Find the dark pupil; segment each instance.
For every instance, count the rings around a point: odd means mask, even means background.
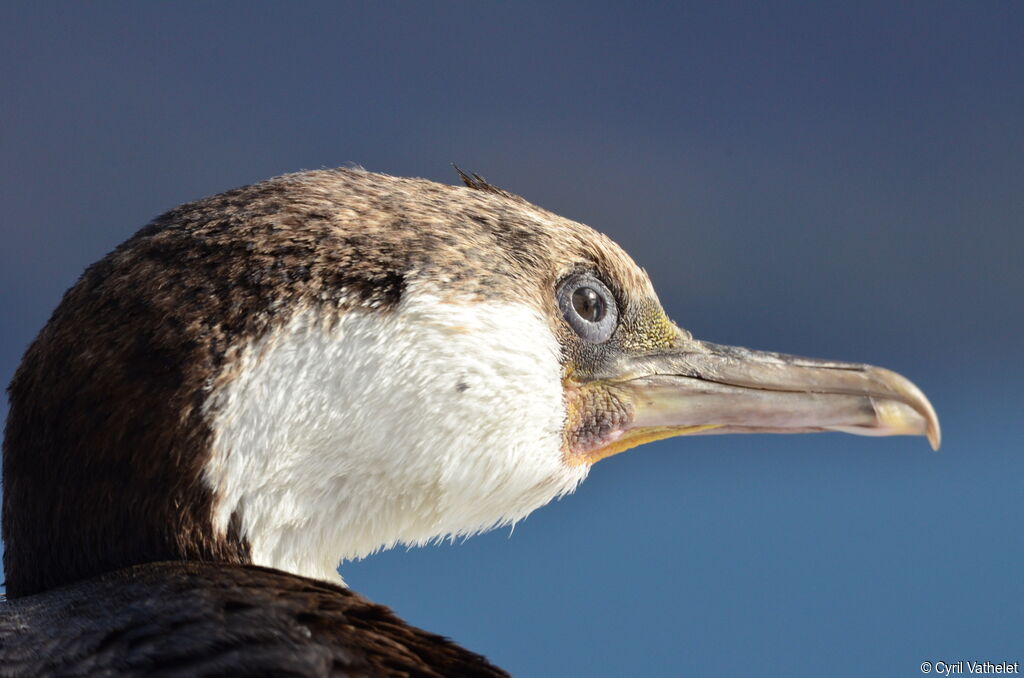
[[[580,287],[573,292],[572,299],[573,307],[580,317],[591,322],[598,322],[605,316],[605,303],[598,293],[593,289],[589,287]]]

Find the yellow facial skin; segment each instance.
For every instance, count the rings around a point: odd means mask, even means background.
[[[613,382],[597,381],[580,385],[567,378],[563,383],[566,396],[567,422],[565,433],[564,451],[566,463],[571,466],[595,463],[603,459],[643,444],[671,437],[692,434],[714,429],[718,425],[681,426],[631,427],[635,410],[629,392],[616,386]]]

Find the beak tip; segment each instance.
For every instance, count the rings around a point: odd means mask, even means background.
[[[933,451],[938,451],[941,445],[941,429],[937,413],[925,395],[915,388],[915,390],[920,394],[921,412],[926,421],[926,435]]]
[[[941,429],[936,411],[927,397],[914,383],[901,375],[886,369],[872,367],[872,371],[880,383],[886,384],[899,396],[898,400],[904,403],[914,410],[924,421],[924,434],[927,438],[933,451],[938,451],[941,445]]]

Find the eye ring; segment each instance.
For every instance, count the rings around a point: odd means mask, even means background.
[[[605,284],[593,274],[584,272],[570,275],[560,283],[556,293],[559,307],[563,317],[576,334],[589,343],[602,343],[611,338],[618,324],[618,311],[614,296]]]

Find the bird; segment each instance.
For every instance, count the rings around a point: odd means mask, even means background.
[[[646,273],[611,238],[459,169],[462,186],[345,168],[291,173],[181,205],[158,217],[83,273],[30,345],[9,386],[10,405],[3,448],[3,531],[7,599],[0,606],[0,676],[201,675],[507,676],[481,655],[402,621],[394,612],[349,590],[338,565],[399,544],[417,545],[514,524],[549,501],[575,491],[595,462],[645,443],[674,436],[729,433],[837,431],[865,435],[924,435],[937,450],[941,432],[933,405],[910,380],[884,368],[719,345],[698,339],[668,318]]]

